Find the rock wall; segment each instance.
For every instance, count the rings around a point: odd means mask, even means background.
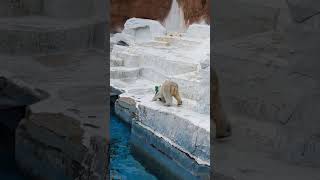
[[[126,20],[133,17],[150,19],[162,21],[166,18],[170,10],[171,5],[173,0],[133,0],[135,1],[129,0],[111,0],[111,26],[113,31],[117,31],[121,30]],[[203,19],[209,24],[209,0],[177,0],[179,4],[183,9],[185,18],[187,24],[191,24],[200,20]]]
[[[305,174],[300,172],[308,172],[309,180],[314,175],[318,176],[319,161],[320,139],[315,135],[320,133],[318,117],[320,104],[318,95],[319,81],[319,64],[317,60],[319,56],[319,20],[316,15],[320,8],[316,1],[291,0],[285,1],[272,1],[260,0],[255,2],[248,0],[229,0],[228,2],[222,1],[213,8],[215,25],[216,23],[214,49],[214,64],[221,83],[222,103],[232,125],[233,132],[231,141],[222,143],[214,143],[215,164],[214,168],[215,174],[221,173],[228,176],[243,179],[262,179],[266,177],[294,177],[298,179],[306,179]],[[258,171],[260,164],[270,172],[257,173],[251,176],[245,173],[236,172],[235,170],[246,166]],[[267,153],[272,154],[272,160],[279,160],[274,164],[267,158],[258,159]],[[288,176],[282,173],[289,171],[293,172]],[[280,162],[287,164],[281,167],[277,166]],[[305,166],[307,164],[315,168],[314,170]],[[270,162],[267,169],[266,165],[268,161]],[[228,153],[228,157],[223,155]],[[305,175],[300,177],[300,173]]]
[[[172,1],[173,0],[133,0],[135,1],[129,0],[111,0],[111,25],[114,31],[122,28],[126,20],[132,17],[143,18],[152,19],[161,21],[164,20],[168,13],[169,12]]]
[[[210,0],[177,0],[180,5],[181,6],[182,6],[184,13],[184,15],[187,25],[203,20],[207,23],[210,24]]]

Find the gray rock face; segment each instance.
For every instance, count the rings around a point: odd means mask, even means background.
[[[10,77],[10,74],[9,74],[2,72],[2,74],[0,74],[0,93],[1,91],[0,100],[0,109],[4,109],[13,107],[26,106],[33,104],[42,100],[48,97],[47,93],[39,89],[34,88],[20,80],[16,79],[13,78],[15,77]]]
[[[29,55],[37,53],[55,53],[60,51],[90,48],[91,47],[103,48],[104,38],[100,38],[106,29],[106,23],[107,15],[106,10],[107,6],[107,2],[102,0],[79,0],[59,0],[55,1],[47,0],[25,0],[11,1],[8,0],[0,2],[0,52],[17,55],[18,54]]]
[[[287,0],[287,3],[290,10],[291,14],[293,18],[296,22],[302,22],[311,18],[316,15],[320,13],[320,2],[316,0]]]
[[[0,109],[0,113],[4,112],[4,108],[10,108],[10,112],[19,114],[18,126],[15,130],[15,156],[16,162],[20,169],[33,178],[52,180],[60,179],[97,180],[109,179],[108,138],[107,108],[106,103],[109,96],[106,92],[105,66],[108,51],[104,51],[106,33],[107,15],[106,11],[107,1],[96,0],[92,1],[86,0],[75,1],[71,0],[64,1],[32,0],[23,0],[19,1],[0,1],[0,8]],[[5,71],[9,73],[1,73]]]
[[[1,7],[0,8],[0,16],[17,16],[36,15],[53,17],[62,18],[78,18],[94,16],[102,18],[106,18],[108,16],[105,10],[107,6],[107,2],[99,0],[57,0],[53,1],[49,0],[4,0],[0,2]]]
[[[239,12],[244,7],[248,10],[243,14],[239,13],[239,31],[227,30],[232,23],[226,23],[234,20],[232,16],[227,16],[221,12],[216,15],[217,31],[216,36],[223,37],[215,42],[213,47],[214,55],[214,62],[221,85],[222,102],[233,127],[233,134],[231,140],[224,142],[215,142],[214,150],[215,172],[229,177],[220,177],[249,180],[271,178],[271,177],[284,179],[293,177],[297,179],[307,179],[319,178],[318,172],[320,165],[319,148],[320,142],[318,136],[320,129],[318,108],[320,103],[318,93],[320,81],[318,72],[319,66],[318,60],[320,55],[319,40],[320,34],[317,15],[318,1],[288,1],[288,7],[277,1],[261,1],[260,5],[245,0],[239,2],[233,2],[233,6],[240,4]],[[260,22],[256,20],[263,15],[253,9],[257,6],[262,9],[270,8],[269,14],[274,12],[274,21],[266,12],[265,17],[266,23],[264,28],[257,28]],[[222,6],[219,11],[230,12],[226,6]],[[293,173],[287,176],[284,172],[289,171]],[[282,26],[280,31],[275,25]],[[316,15],[308,19],[301,21],[312,15]],[[252,25],[246,26],[249,21]],[[226,30],[221,33],[221,29]]]
[[[107,119],[105,111],[105,99],[100,97],[106,97],[103,72],[103,68],[99,71],[98,65],[104,62],[104,53],[93,51],[85,51],[83,52],[75,52],[70,54],[41,56],[34,59],[20,59],[14,63],[10,63],[6,60],[8,70],[16,76],[22,79],[27,79],[27,83],[32,82],[49,94],[48,98],[38,102],[29,106],[28,111],[23,119],[18,125],[15,138],[16,144],[16,161],[21,170],[34,177],[40,177],[44,179],[94,179],[105,180],[108,175],[108,141],[106,136],[108,132]],[[22,66],[30,67],[25,71],[21,71]],[[96,79],[98,83],[92,83],[90,79]],[[60,62],[56,62],[56,57],[60,57]],[[37,73],[39,76],[32,75]],[[82,77],[87,74],[86,78]],[[1,67],[6,66],[2,64]]]
[[[103,180],[107,178],[106,174],[108,170],[106,167],[108,149],[106,145],[105,139],[97,136],[91,137],[87,146],[83,145],[82,141],[84,137],[85,130],[81,128],[79,121],[63,114],[38,113],[36,114],[32,114],[24,119],[20,124],[16,132],[16,158],[20,168],[32,175],[34,177],[40,177],[53,180],[60,179],[75,179],[92,180],[99,179]]]

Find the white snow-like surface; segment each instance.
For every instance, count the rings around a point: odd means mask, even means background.
[[[128,20],[127,20],[125,24],[124,23],[124,28],[122,33],[127,35],[131,35],[134,39],[134,40],[138,42],[142,42],[149,41],[155,38],[155,37],[162,36],[166,34],[166,29],[157,21],[146,19],[136,18],[132,18]]]
[[[192,157],[200,164],[210,165],[210,79],[209,75],[210,59],[210,27],[207,25],[191,25],[185,33],[173,33],[167,34],[165,30],[158,26],[156,21],[139,19],[134,18],[127,21],[124,32],[116,36],[125,37],[127,42],[135,41],[128,46],[115,45],[117,40],[113,35],[113,45],[111,55],[111,77],[110,84],[113,88],[125,92],[119,96],[131,99],[136,103],[129,108],[116,107],[119,113],[123,113],[123,116],[130,124],[132,111],[138,115],[138,119],[133,119],[143,125],[147,129],[160,138],[164,138],[167,141],[174,147],[188,154]],[[177,107],[175,99],[170,107],[165,107],[161,101],[151,101],[155,93],[154,86],[162,84],[167,79],[174,80],[178,85],[183,104]],[[152,31],[152,36],[133,33],[137,27],[146,27],[143,25],[153,26]],[[160,28],[160,30],[153,29],[154,28]]]

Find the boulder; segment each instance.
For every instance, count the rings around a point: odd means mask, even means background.
[[[127,20],[124,26],[123,34],[124,33],[130,35],[134,37],[135,41],[140,42],[149,41],[157,37],[162,36],[166,34],[166,29],[157,21],[146,19],[134,18],[130,18],[132,19]]]

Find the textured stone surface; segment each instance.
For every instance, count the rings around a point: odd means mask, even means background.
[[[15,130],[15,157],[16,163],[25,174],[33,178],[53,180],[60,179],[103,180],[108,179],[108,136],[107,110],[109,106],[106,105],[108,94],[106,94],[106,65],[109,52],[104,50],[107,24],[107,0],[2,0],[0,4],[0,91],[1,120],[6,120],[8,125]]]
[[[111,27],[117,30],[118,28],[122,28],[127,19],[135,17],[140,18],[145,18],[157,20],[163,20],[167,15],[170,9],[171,4],[171,0],[151,0],[153,1],[147,0],[138,0],[134,1],[128,0],[115,0],[111,1]]]
[[[106,17],[105,13],[102,14],[101,11],[105,11],[107,5],[107,1],[97,0],[57,0],[53,1],[49,0],[4,0],[0,2],[1,7],[0,8],[0,16],[15,16],[36,15],[53,17],[62,18],[77,18],[95,16],[102,17]]]
[[[24,80],[28,84],[33,84],[44,91],[49,94],[48,98],[30,106],[28,111],[16,130],[16,161],[20,168],[31,176],[46,179],[106,179],[108,171],[108,140],[106,136],[108,133],[107,113],[105,113],[106,99],[100,97],[108,97],[105,93],[104,74],[106,69],[102,68],[99,70],[100,65],[104,63],[104,54],[98,51],[80,51],[65,54],[29,57],[10,57],[1,55],[2,60],[1,67],[12,74],[17,78]],[[91,79],[97,80],[97,83],[92,83]]]
[[[16,160],[19,168],[32,177],[37,177],[43,179],[107,179],[108,173],[108,141],[107,137],[108,131],[108,126],[106,108],[106,101],[108,96],[105,92],[105,67],[100,65],[105,63],[105,54],[98,50],[79,50],[70,52],[61,52],[57,54],[25,56],[15,56],[1,55],[1,72],[8,71],[13,77],[25,82],[25,84],[32,84],[49,95],[47,99],[41,101],[30,106],[24,118],[17,128],[15,141],[16,145]],[[19,93],[21,97],[24,94]],[[94,78],[95,82],[91,82]]]
[[[210,0],[177,0],[183,10],[185,19],[187,24],[189,25],[196,22],[203,21],[204,21],[210,24]]]
[[[311,18],[313,18],[311,17],[320,13],[320,2],[316,0],[304,0],[306,1],[300,0],[288,0],[287,3],[289,7],[291,14],[294,20],[298,22],[302,22]]]
[[[128,19],[124,25],[124,29],[123,29],[122,33],[130,35],[134,37],[135,41],[150,41],[155,38],[160,36],[164,36],[166,34],[166,30],[160,23],[156,21],[143,19],[137,18],[130,18],[132,19]]]
[[[112,0],[111,3],[111,25],[113,29],[119,32],[122,28],[127,19],[135,17],[139,18],[143,18],[157,20],[161,22],[165,20],[171,8],[172,0],[137,0],[133,1],[127,0]],[[209,17],[210,5],[209,0],[202,0],[204,1],[196,0],[178,0],[179,5],[181,6],[184,11],[185,20],[187,24],[191,24],[199,21],[203,19],[209,23]]]
[[[67,50],[72,50],[81,48],[85,49],[94,46],[99,46],[101,43],[98,37],[101,36],[97,29],[102,29],[106,30],[106,26],[100,26],[106,22],[98,22],[96,18],[75,19],[59,20],[59,19],[42,16],[24,16],[22,17],[0,18],[0,52],[3,53],[12,54],[29,55],[37,53],[52,53]]]
[[[307,22],[294,22],[295,15],[287,12],[294,10],[287,7],[286,2],[272,1],[265,1],[253,2],[245,0],[229,2],[228,6],[222,2],[221,6],[214,14],[217,19],[216,34],[219,38],[214,43],[214,62],[221,85],[222,102],[232,124],[233,134],[230,139],[223,141],[214,140],[214,149],[212,153],[215,158],[213,173],[217,175],[217,179],[235,179],[239,180],[270,179],[319,179],[319,161],[319,130],[318,114],[319,100],[317,94],[319,83],[315,69],[318,68],[317,58],[319,54],[319,29],[311,18]],[[234,6],[239,7],[229,15],[223,12],[231,12]],[[238,32],[232,29],[232,25],[236,25]],[[261,20],[265,22],[264,27],[259,25]],[[233,12],[237,13],[239,17],[233,16]],[[312,2],[305,0],[302,4]],[[270,10],[264,14],[265,8]],[[239,14],[235,11],[245,11]]]
[[[33,87],[14,77],[13,74],[8,73],[4,71],[2,71],[0,75],[0,89],[1,93],[0,104],[0,109],[4,109],[9,108],[21,106],[27,106],[35,103],[44,99],[48,97],[48,94],[41,90]]]

